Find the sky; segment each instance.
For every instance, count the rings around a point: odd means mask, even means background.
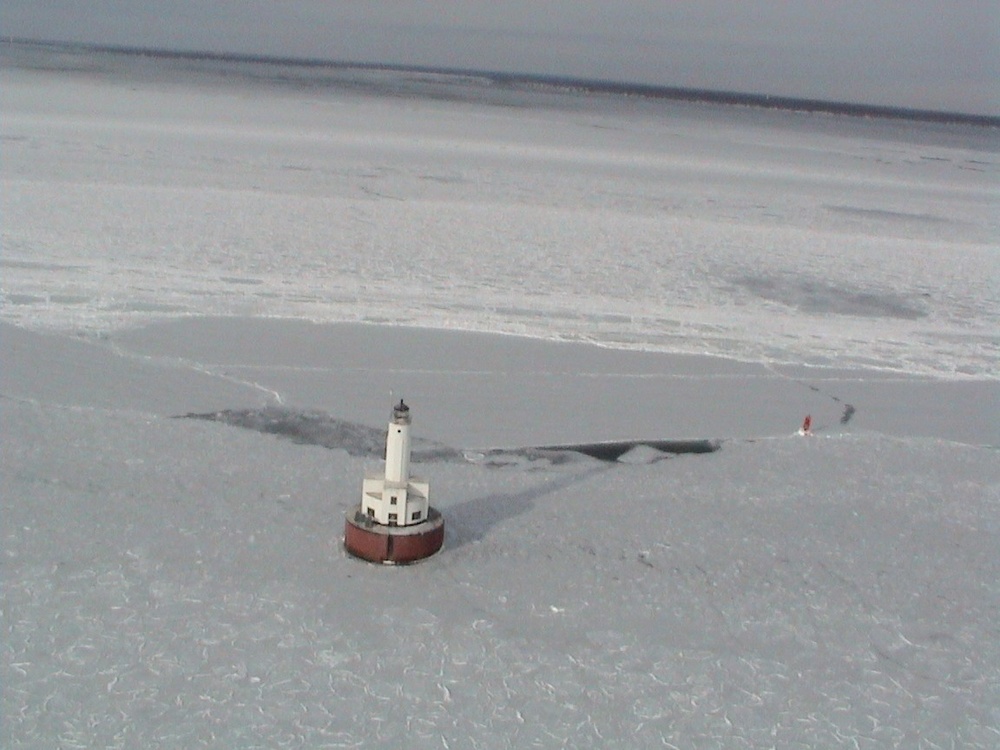
[[[231,52],[371,63],[402,64],[563,76],[1000,115],[1000,3],[992,0],[707,0],[697,2],[578,0],[381,0],[377,3],[360,0],[156,0],[4,0],[0,12],[0,34],[10,37],[202,51]]]

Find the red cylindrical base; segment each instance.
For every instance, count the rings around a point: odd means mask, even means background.
[[[444,519],[436,509],[430,507],[426,522],[411,526],[387,526],[370,521],[362,512],[359,504],[346,515],[344,543],[345,549],[352,555],[373,562],[388,564],[408,564],[427,558],[442,548],[444,537]]]

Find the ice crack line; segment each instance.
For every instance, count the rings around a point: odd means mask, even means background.
[[[764,367],[770,372],[778,377],[795,383],[827,398],[839,405],[842,410],[839,422],[842,425],[847,425],[852,419],[857,410],[854,405],[843,401],[843,399],[836,395],[825,391],[815,385],[798,378],[787,375],[778,371],[769,363],[764,363]],[[826,426],[820,426],[812,431],[821,431]]]
[[[220,372],[200,362],[183,358],[165,358],[139,354],[124,349],[115,342],[111,342],[109,348],[117,355],[123,358],[131,359],[154,363],[164,363],[185,368],[211,377],[218,378],[236,384],[253,388],[267,394],[278,405],[283,405],[283,398],[279,392],[252,380],[245,379],[234,376],[226,372]]]

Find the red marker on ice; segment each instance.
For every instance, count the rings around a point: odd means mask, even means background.
[[[811,428],[811,415],[807,415],[805,418],[801,428],[799,432],[802,435],[812,435]]]

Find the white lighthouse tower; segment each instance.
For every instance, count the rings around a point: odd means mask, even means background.
[[[410,428],[411,416],[409,407],[401,400],[393,409],[387,431],[384,471],[366,472],[362,486],[361,502],[348,513],[345,525],[344,545],[348,552],[366,560],[384,563],[411,563],[428,557],[442,548],[444,537],[444,521],[440,513],[429,505],[429,482],[409,475],[411,448]]]
[[[401,399],[399,404],[394,406],[387,432],[384,476],[377,472],[368,472],[364,478],[361,503],[363,512],[377,523],[389,526],[406,526],[426,521],[429,504],[429,484],[426,480],[409,476],[411,449],[410,429],[411,419],[409,407]]]

